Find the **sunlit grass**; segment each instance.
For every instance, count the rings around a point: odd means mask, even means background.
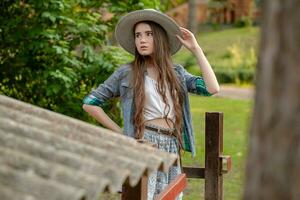
[[[201,32],[196,36],[198,42],[200,46],[204,52],[210,63],[213,68],[228,68],[233,67],[233,61],[230,55],[230,49],[234,48],[239,51],[240,55],[250,55],[251,48],[257,53],[258,46],[259,40],[259,27],[246,27],[244,28],[232,28],[218,31],[208,32]],[[173,56],[174,63],[179,63],[187,67],[188,71],[194,74],[200,74],[199,68],[196,64],[196,59],[188,50],[183,47],[178,53]]]
[[[225,200],[237,200],[241,198],[244,180],[245,162],[245,158],[247,151],[247,141],[252,105],[252,101],[248,100],[237,100],[211,97],[210,98],[191,95],[190,100],[193,119],[193,124],[195,133],[197,154],[194,160],[189,153],[185,153],[183,157],[183,164],[204,167],[204,155],[205,139],[204,135],[205,117],[205,112],[210,112],[214,111],[223,112],[224,116],[224,131],[223,142],[224,154],[231,155],[233,163],[232,170],[229,174],[224,175],[224,187],[223,191]],[[185,200],[193,200],[204,199],[204,180],[196,179],[189,179],[188,187],[185,193]]]

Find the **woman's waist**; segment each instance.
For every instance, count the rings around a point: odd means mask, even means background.
[[[172,119],[168,118],[154,118],[156,119],[152,119],[145,121],[145,123],[144,124],[149,126],[153,125],[166,129],[174,129],[174,123]]]

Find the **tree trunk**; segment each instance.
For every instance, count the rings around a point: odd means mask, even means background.
[[[194,33],[194,35],[197,31],[197,1],[195,0],[189,0],[188,3],[189,10],[188,17],[188,29]]]
[[[294,200],[299,199],[300,195],[300,98],[300,11],[300,0],[266,0],[262,2],[262,32],[259,62],[257,72],[257,85],[256,98],[250,134],[250,146],[247,164],[246,183],[244,197],[245,200]]]

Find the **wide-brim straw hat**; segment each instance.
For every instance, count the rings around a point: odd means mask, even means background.
[[[122,17],[117,24],[115,30],[115,35],[116,39],[121,46],[127,51],[135,56],[135,48],[136,50],[135,43],[134,32],[133,28],[136,23],[144,21],[152,21],[158,24],[166,31],[169,40],[170,48],[170,52],[172,56],[174,54],[181,48],[182,44],[175,35],[183,36],[178,25],[173,19],[165,14],[160,12],[153,9],[145,9],[143,10],[137,10],[129,13]]]

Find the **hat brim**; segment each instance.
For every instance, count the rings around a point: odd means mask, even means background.
[[[160,25],[166,32],[169,40],[170,48],[170,52],[172,56],[180,49],[182,45],[176,36],[176,34],[182,36],[182,34],[179,27],[175,21],[167,15],[152,9],[146,9],[144,10],[139,10],[131,12],[121,18],[118,23],[115,30],[115,36],[117,41],[125,50],[134,55],[136,47],[135,48],[135,43],[133,31],[133,28],[136,23],[143,21],[152,21]]]

